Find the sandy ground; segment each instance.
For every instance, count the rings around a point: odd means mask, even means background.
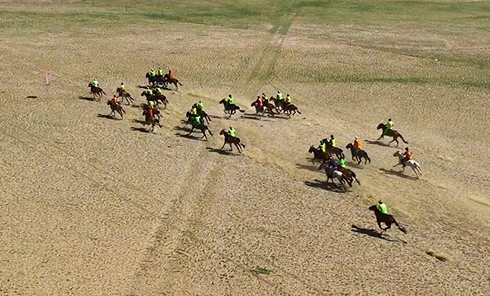
[[[329,27],[308,27],[293,23],[286,35],[186,24],[163,31],[129,28],[124,32],[107,29],[101,38],[88,29],[78,32],[5,34],[0,49],[5,58],[0,79],[1,120],[0,191],[2,234],[0,248],[0,295],[485,295],[490,288],[489,225],[490,203],[486,196],[490,182],[488,138],[481,135],[488,127],[488,90],[439,84],[316,82],[307,74],[340,69],[392,75],[437,75],[451,78],[471,68],[449,62],[405,56],[365,46],[364,37],[348,31],[329,35]],[[127,106],[124,120],[112,120],[96,116],[110,113],[106,101],[122,81],[141,104],[139,84],[144,84],[144,72],[160,65],[174,70],[183,84],[179,91],[166,91],[170,104],[164,112],[163,128],[150,135],[130,128],[140,127],[141,109]],[[367,165],[348,164],[359,176],[362,184],[342,193],[324,183],[327,178],[308,160],[307,148],[333,133],[342,147],[359,135],[373,162]],[[370,142],[380,136],[375,125],[392,117],[396,128],[408,141],[425,175],[415,180],[413,172],[393,170],[395,148]],[[291,95],[303,114],[290,118],[255,118],[250,103],[258,93],[274,94],[278,89]],[[197,100],[203,100],[207,112],[213,116],[210,126],[214,135],[208,142],[181,136],[185,111]],[[408,231],[408,235],[393,229],[379,238],[373,214],[366,208],[381,198]],[[233,125],[246,146],[244,154],[218,152],[223,140],[218,131]],[[218,101],[231,93],[247,113],[226,120]],[[87,83],[96,75],[108,95],[100,103],[78,98],[88,96]],[[426,254],[429,249],[447,254],[448,261],[442,262]],[[45,70],[51,71],[52,85],[43,86]],[[452,51],[464,46],[464,40],[451,44]],[[420,40],[430,39],[430,32],[419,32]],[[399,43],[393,36],[375,36]],[[350,33],[349,43],[342,39]],[[277,75],[267,76],[272,69]]]

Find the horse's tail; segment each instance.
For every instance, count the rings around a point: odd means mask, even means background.
[[[246,112],[244,111],[246,110],[237,109],[242,113]]]
[[[357,177],[355,173],[352,171],[351,170],[352,176],[358,184],[360,187],[361,185],[360,181],[355,177]]]
[[[297,108],[296,112],[300,114],[302,114]]]
[[[213,135],[210,129],[206,126],[206,130],[208,130],[208,131],[212,137]]]
[[[241,143],[239,143],[240,146],[244,148],[245,148],[245,145]]]
[[[367,153],[368,152],[365,152],[365,156],[366,158],[369,162],[370,164],[371,162],[371,160]]]
[[[183,86],[183,84],[178,81],[176,82],[181,86]]]
[[[406,234],[407,232],[405,228],[399,225],[395,219],[393,217],[393,221],[395,225],[396,225],[399,230]]]
[[[403,137],[399,132],[399,135],[402,140],[405,144],[409,144]]]

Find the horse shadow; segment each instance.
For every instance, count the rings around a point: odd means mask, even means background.
[[[210,151],[211,152],[217,153],[222,155],[226,155],[237,156],[240,154],[234,153],[232,152],[234,151],[228,150],[217,149],[215,148],[207,147],[206,149]]]
[[[91,97],[79,96],[78,99],[88,101],[95,101],[93,97]]]
[[[315,166],[312,164],[307,165],[303,164],[296,163],[297,168],[307,170],[314,172],[319,172],[318,166]]]
[[[371,237],[377,238],[392,242],[395,242],[395,240],[389,239],[382,235],[383,234],[375,230],[371,229],[362,228],[355,225],[350,226],[352,227],[351,231],[362,234],[367,235]]]
[[[390,147],[390,145],[386,143],[379,141],[365,140],[365,142],[369,144],[381,146],[386,147]]]
[[[131,127],[131,130],[137,131],[143,133],[149,133],[149,132],[146,128],[140,127]]]
[[[185,127],[184,125],[184,127],[180,126],[174,126],[174,128],[172,129],[176,130],[190,132],[191,130],[189,127]]]
[[[364,159],[360,164],[356,161],[352,161],[354,160],[350,161],[346,161],[346,164],[353,167],[356,167],[356,169],[364,169]]]
[[[314,188],[318,188],[326,190],[337,193],[347,193],[341,187],[336,184],[332,183],[328,183],[325,181],[321,181],[317,179],[315,179],[314,182],[308,181],[304,181],[304,184],[310,187]]]
[[[240,117],[246,119],[261,121],[272,121],[269,119],[267,119],[271,117],[269,116],[264,116],[256,114],[245,113],[240,116]]]
[[[208,114],[209,117],[212,118],[218,119],[222,119],[223,117],[215,115]]]
[[[148,89],[148,86],[146,85],[137,85],[138,88],[143,89]]]
[[[137,123],[141,124],[146,125],[147,122],[143,120],[135,119],[131,120],[135,123]]]
[[[102,118],[104,118],[114,120],[120,120],[123,118],[119,118],[119,119],[114,116],[112,116],[104,114],[98,114],[97,117]]]
[[[34,95],[30,95],[25,97],[28,99],[35,99],[39,97]]]
[[[131,104],[130,107],[134,108],[143,109],[144,108],[144,104],[138,104],[140,105],[136,104]]]
[[[417,180],[417,178],[413,176],[408,175],[401,171],[388,170],[383,168],[378,169],[388,175],[392,175],[400,177],[407,179],[413,180]],[[407,168],[406,169],[407,171]]]
[[[191,134],[186,134],[176,133],[174,134],[182,138],[185,138],[193,140],[202,140],[201,137],[195,136],[194,136]]]

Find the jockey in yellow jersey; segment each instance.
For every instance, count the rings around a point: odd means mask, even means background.
[[[379,201],[377,206],[377,210],[378,209],[380,213],[387,215],[388,214],[387,207],[382,201]]]
[[[234,128],[232,127],[230,127],[228,131],[228,135],[232,137],[235,137],[236,136],[236,132]]]
[[[388,121],[386,125],[384,132],[383,130],[383,135],[385,135],[391,130],[394,125],[393,121],[390,119],[388,119]]]

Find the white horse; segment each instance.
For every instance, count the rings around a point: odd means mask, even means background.
[[[419,175],[422,175],[422,171],[420,166],[416,161],[412,160],[408,160],[405,164],[410,167],[412,168],[412,169],[415,173],[418,179]],[[395,167],[399,165],[403,165],[403,162],[404,156],[400,151],[396,151],[393,156],[396,157],[398,157],[399,161],[400,162],[392,167]],[[403,168],[403,172],[405,169],[406,168]]]
[[[324,169],[325,173],[327,177],[327,184],[331,178],[333,184],[335,184],[334,179],[334,178],[338,180],[345,190],[347,190],[346,184],[345,183],[349,184],[350,187],[352,187],[352,184],[346,176],[341,172],[340,171],[331,169],[326,163],[324,163],[320,165],[319,170]]]

